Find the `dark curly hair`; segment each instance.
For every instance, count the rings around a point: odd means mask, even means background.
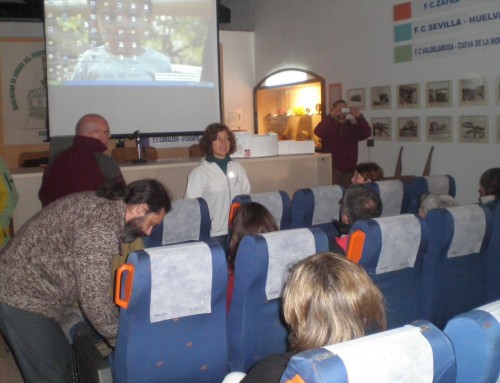
[[[233,133],[226,125],[219,123],[212,123],[206,127],[205,131],[200,139],[199,144],[200,149],[205,156],[213,156],[212,143],[214,141],[217,139],[217,134],[222,131],[227,131],[229,139],[230,145],[230,149],[228,155],[233,154],[236,150],[236,141],[235,137]]]
[[[483,173],[480,178],[479,183],[481,188],[483,188],[486,195],[494,195],[496,200],[500,200],[500,168],[490,168]]]
[[[384,173],[381,167],[377,164],[373,162],[364,162],[357,165],[355,170],[362,176],[365,181],[369,180],[373,182],[379,181],[384,179]]]
[[[171,209],[171,198],[167,190],[162,183],[154,179],[141,179],[133,182],[126,186],[123,182],[106,181],[100,186],[96,192],[96,195],[102,197],[112,200],[122,200],[128,205],[130,205],[146,203],[150,212],[157,213],[163,208],[167,214]]]

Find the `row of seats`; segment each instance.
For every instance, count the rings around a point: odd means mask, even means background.
[[[172,381],[179,382],[221,382],[227,371],[246,371],[255,363],[269,354],[285,352],[287,347],[287,329],[281,314],[281,291],[288,266],[305,257],[328,249],[328,237],[319,228],[286,230],[246,237],[242,240],[236,259],[234,292],[230,312],[226,315],[227,268],[225,255],[221,245],[216,243],[194,242],[147,249],[131,253],[128,262],[118,271],[116,301],[120,306],[119,331],[113,361],[113,377],[115,383]],[[439,332],[430,323],[420,327],[424,335]],[[500,362],[497,355],[492,355],[485,346],[484,351],[490,359]],[[418,358],[410,341],[405,344],[412,353],[412,358]],[[485,320],[483,327],[493,327],[488,316],[481,314]],[[459,365],[458,350],[449,371]],[[470,333],[458,327],[458,333]],[[493,352],[499,353],[499,342]],[[480,382],[490,381],[473,379],[468,381]],[[393,360],[396,352],[386,359]],[[475,334],[474,341],[479,341],[479,336]],[[479,363],[474,359],[473,369]],[[367,354],[380,355],[378,351]]]
[[[287,230],[247,237],[242,240],[235,262],[235,284],[230,311],[226,315],[226,295],[228,276],[225,252],[219,243],[194,242],[146,249],[131,253],[127,262],[118,270],[116,300],[120,307],[119,328],[113,361],[113,377],[115,383],[172,381],[177,382],[220,382],[229,371],[246,371],[259,360],[272,353],[284,352],[287,348],[287,328],[282,319],[281,308],[281,291],[288,266],[305,257],[328,250],[328,238],[319,228]]]
[[[167,377],[173,381],[217,382],[228,371],[247,371],[255,362],[272,353],[285,352],[287,345],[287,329],[281,317],[281,289],[287,267],[300,259],[318,252],[327,251],[330,233],[311,217],[311,221],[301,225],[316,226],[323,228],[286,230],[287,214],[271,206],[292,206],[298,190],[289,203],[284,192],[241,196],[265,204],[280,224],[282,231],[243,238],[236,258],[234,294],[230,312],[226,318],[225,305],[227,282],[227,269],[224,251],[220,245],[209,242],[210,226],[201,224],[204,220],[209,220],[208,207],[203,199],[175,201],[172,211],[146,244],[149,247],[181,242],[188,243],[152,248],[131,254],[128,262],[120,272],[118,280],[119,291],[117,299],[122,308],[120,317],[119,334],[114,357],[114,382],[163,381]],[[325,208],[333,205],[336,209],[343,192],[338,186],[305,189],[304,194],[322,200]],[[383,182],[378,190],[382,197],[387,189]],[[183,220],[191,230],[180,230]],[[135,358],[140,358],[141,363],[131,363]],[[358,241],[358,250],[372,246],[360,246]],[[326,223],[331,226],[330,217]],[[313,200],[316,206],[322,205]]]
[[[292,228],[319,227],[330,236],[334,236],[338,234],[337,228],[333,225],[332,220],[339,220],[340,206],[339,202],[342,198],[345,190],[339,185],[323,186],[299,189],[293,195],[291,199],[282,191],[275,193],[258,193],[236,197],[233,201],[238,203],[253,201],[261,203],[270,210],[282,229]],[[417,215],[422,197],[428,194],[448,194],[455,197],[456,191],[456,186],[454,178],[448,175],[435,175],[423,177],[415,177],[411,179],[387,180],[369,183],[365,185],[379,194],[383,204],[383,211],[382,216],[390,216],[408,213]]]
[[[387,308],[388,326],[392,328],[400,326],[416,319],[425,319],[442,328],[451,317],[486,302],[500,299],[500,272],[498,267],[500,263],[500,210],[493,216],[488,208],[475,204],[471,205],[430,210],[425,219],[410,214],[359,221],[352,226],[346,257],[363,266],[384,294]]]
[[[337,229],[331,221],[339,219],[340,209],[339,201],[343,198],[344,190],[340,185],[330,185],[299,189],[291,197],[283,191],[255,193],[237,196],[233,199],[233,203],[257,202],[265,206],[273,216],[280,229],[319,227],[330,237],[338,235]],[[202,198],[190,199],[173,201],[172,209],[163,222],[154,229],[150,236],[145,238],[146,247],[151,247],[191,241],[208,241],[210,237],[210,216],[208,206]],[[383,205],[382,217],[408,213],[417,214],[422,196],[429,193],[456,195],[455,179],[449,175],[437,176],[415,177],[409,181],[405,179],[381,181],[365,184],[380,195]]]
[[[309,383],[330,382],[411,382],[460,383],[496,383],[500,378],[500,300],[467,312],[450,319],[443,332],[428,321],[417,321],[412,324],[339,344],[302,352],[291,358],[281,380],[282,383],[305,382]]]

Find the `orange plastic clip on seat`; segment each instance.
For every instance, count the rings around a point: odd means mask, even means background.
[[[296,375],[292,378],[293,379],[287,381],[286,383],[306,383],[298,374]]]
[[[115,302],[118,306],[122,308],[127,309],[130,301],[132,291],[134,272],[134,266],[129,264],[124,264],[118,268],[117,271],[115,287]],[[121,298],[121,285],[122,277],[124,272],[128,272],[125,278],[125,284],[124,299]]]
[[[356,230],[350,235],[349,240],[346,258],[351,261],[358,264],[362,256],[366,234],[360,230]]]
[[[233,202],[230,207],[229,220],[228,225],[229,229],[232,229],[232,226],[234,218],[241,204],[237,202]]]

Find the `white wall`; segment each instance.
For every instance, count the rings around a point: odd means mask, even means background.
[[[222,46],[222,56],[221,63],[223,75],[222,83],[224,112],[228,112],[241,109],[242,111],[241,130],[247,130],[253,133],[254,125],[253,94],[253,88],[255,83],[254,66],[254,32],[219,31],[219,41]],[[229,124],[229,121],[224,121]]]
[[[477,200],[478,179],[481,173],[489,167],[500,166],[500,148],[495,139],[496,116],[500,114],[493,85],[500,74],[500,49],[466,55],[457,55],[396,64],[393,58],[393,33],[392,6],[404,2],[399,0],[315,0],[311,1],[289,0],[252,0],[254,4],[255,26],[255,77],[258,81],[273,71],[286,67],[297,67],[310,70],[324,77],[327,83],[342,82],[344,91],[350,88],[366,88],[368,97],[369,88],[375,86],[392,85],[392,109],[387,111],[373,111],[368,108],[365,112],[366,118],[387,116],[392,118],[393,134],[392,140],[387,142],[375,141],[375,148],[368,149],[365,143],[361,143],[359,161],[375,160],[383,167],[386,175],[393,175],[399,148],[403,146],[403,174],[421,175],[431,146],[435,145],[431,174],[452,174],[457,180],[457,198],[461,204],[472,203]],[[489,107],[458,107],[458,80],[479,74],[489,79]],[[487,114],[489,118],[489,144],[462,144],[458,142],[459,115]],[[424,93],[426,81],[451,80],[453,91],[453,107],[425,109]],[[426,143],[424,126],[426,116],[435,116],[450,115],[454,132],[453,143]],[[421,138],[419,142],[406,142],[396,141],[395,128],[397,116],[420,116]],[[397,84],[419,83],[421,92],[421,107],[415,110],[397,109],[395,93]]]

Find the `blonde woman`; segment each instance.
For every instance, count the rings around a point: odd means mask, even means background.
[[[290,328],[290,351],[284,354],[269,356],[257,363],[241,381],[243,383],[255,382],[264,383],[272,383],[279,382],[288,361],[293,354],[306,350],[346,341],[363,336],[368,333],[384,330],[386,326],[385,312],[382,294],[361,266],[357,265],[337,254],[331,253],[321,253],[304,259],[292,267],[284,289],[283,298],[284,317]]]

